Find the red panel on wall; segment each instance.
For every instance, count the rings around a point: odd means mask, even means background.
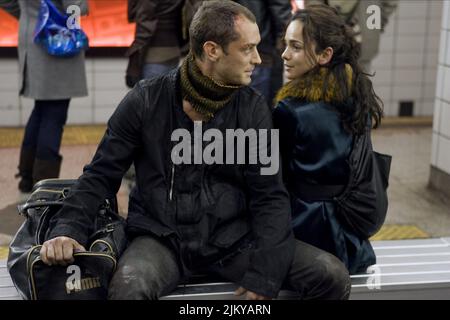
[[[82,17],[81,26],[88,35],[91,47],[126,47],[130,45],[134,37],[134,25],[127,22],[127,0],[89,0],[89,16]],[[18,21],[4,11],[0,9],[0,47],[12,47],[17,46],[18,30]]]

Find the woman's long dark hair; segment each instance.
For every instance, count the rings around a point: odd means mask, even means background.
[[[349,106],[338,108],[342,118],[345,129],[356,134],[362,134],[367,124],[368,114],[372,119],[372,124],[374,128],[378,127],[381,121],[383,114],[383,103],[374,91],[372,83],[368,76],[372,76],[364,72],[358,61],[360,57],[360,46],[355,40],[353,31],[348,27],[335,9],[325,5],[310,5],[294,14],[292,21],[298,20],[302,22],[303,26],[303,37],[307,58],[312,59],[313,50],[312,43],[316,45],[315,53],[318,54],[328,47],[333,48],[333,56],[329,63],[323,66],[330,69],[330,72],[338,82],[337,89],[343,91],[338,93],[341,96],[352,96],[353,102]],[[348,92],[347,79],[345,64],[349,64],[352,68],[353,72],[352,81],[352,92]],[[323,91],[323,97],[328,89],[328,82],[326,79]],[[315,72],[319,68],[316,68],[310,71]]]

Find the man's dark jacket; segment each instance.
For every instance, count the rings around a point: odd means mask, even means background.
[[[249,268],[240,284],[249,290],[271,297],[276,296],[293,258],[293,238],[291,228],[289,197],[283,185],[280,171],[275,175],[260,175],[260,164],[250,165],[173,165],[171,159],[171,149],[177,142],[171,142],[171,133],[178,128],[185,128],[192,133],[193,123],[182,110],[179,82],[179,69],[150,80],[142,80],[125,97],[109,120],[106,132],[91,163],[84,168],[84,172],[66,199],[62,208],[51,222],[51,231],[49,239],[58,236],[70,236],[85,246],[93,227],[93,217],[105,197],[117,194],[122,177],[133,161],[136,169],[137,185],[130,195],[128,219],[128,228],[132,233],[150,234],[166,238],[174,245],[184,266],[190,269],[206,266],[228,254],[246,237],[253,237],[255,244]],[[216,127],[225,135],[225,129],[272,129],[271,113],[262,96],[247,86],[236,91],[231,101],[208,123],[203,123],[203,130]]]

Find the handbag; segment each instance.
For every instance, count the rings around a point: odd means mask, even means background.
[[[110,280],[115,270],[119,258],[127,246],[127,241],[125,233],[125,220],[116,213],[116,199],[106,199],[99,209],[95,219],[94,233],[89,237],[87,252],[74,252],[74,262],[67,266],[54,265],[50,266],[43,263],[40,257],[40,248],[47,239],[49,221],[60,208],[70,188],[77,180],[50,179],[40,181],[33,189],[29,198],[25,204],[18,207],[19,213],[25,216],[26,218],[11,242],[7,263],[7,267],[13,282],[22,298],[29,300],[99,300],[106,299]]]
[[[60,12],[50,0],[41,0],[41,3],[34,32],[34,43],[41,45],[46,51],[50,55],[63,57],[74,56],[82,51],[88,49],[89,45],[87,36],[81,28],[68,28],[67,23],[69,16]]]

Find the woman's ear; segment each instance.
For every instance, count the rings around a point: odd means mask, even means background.
[[[330,47],[328,47],[322,51],[319,55],[318,57],[318,61],[319,65],[325,65],[331,61],[333,54],[334,50]]]

